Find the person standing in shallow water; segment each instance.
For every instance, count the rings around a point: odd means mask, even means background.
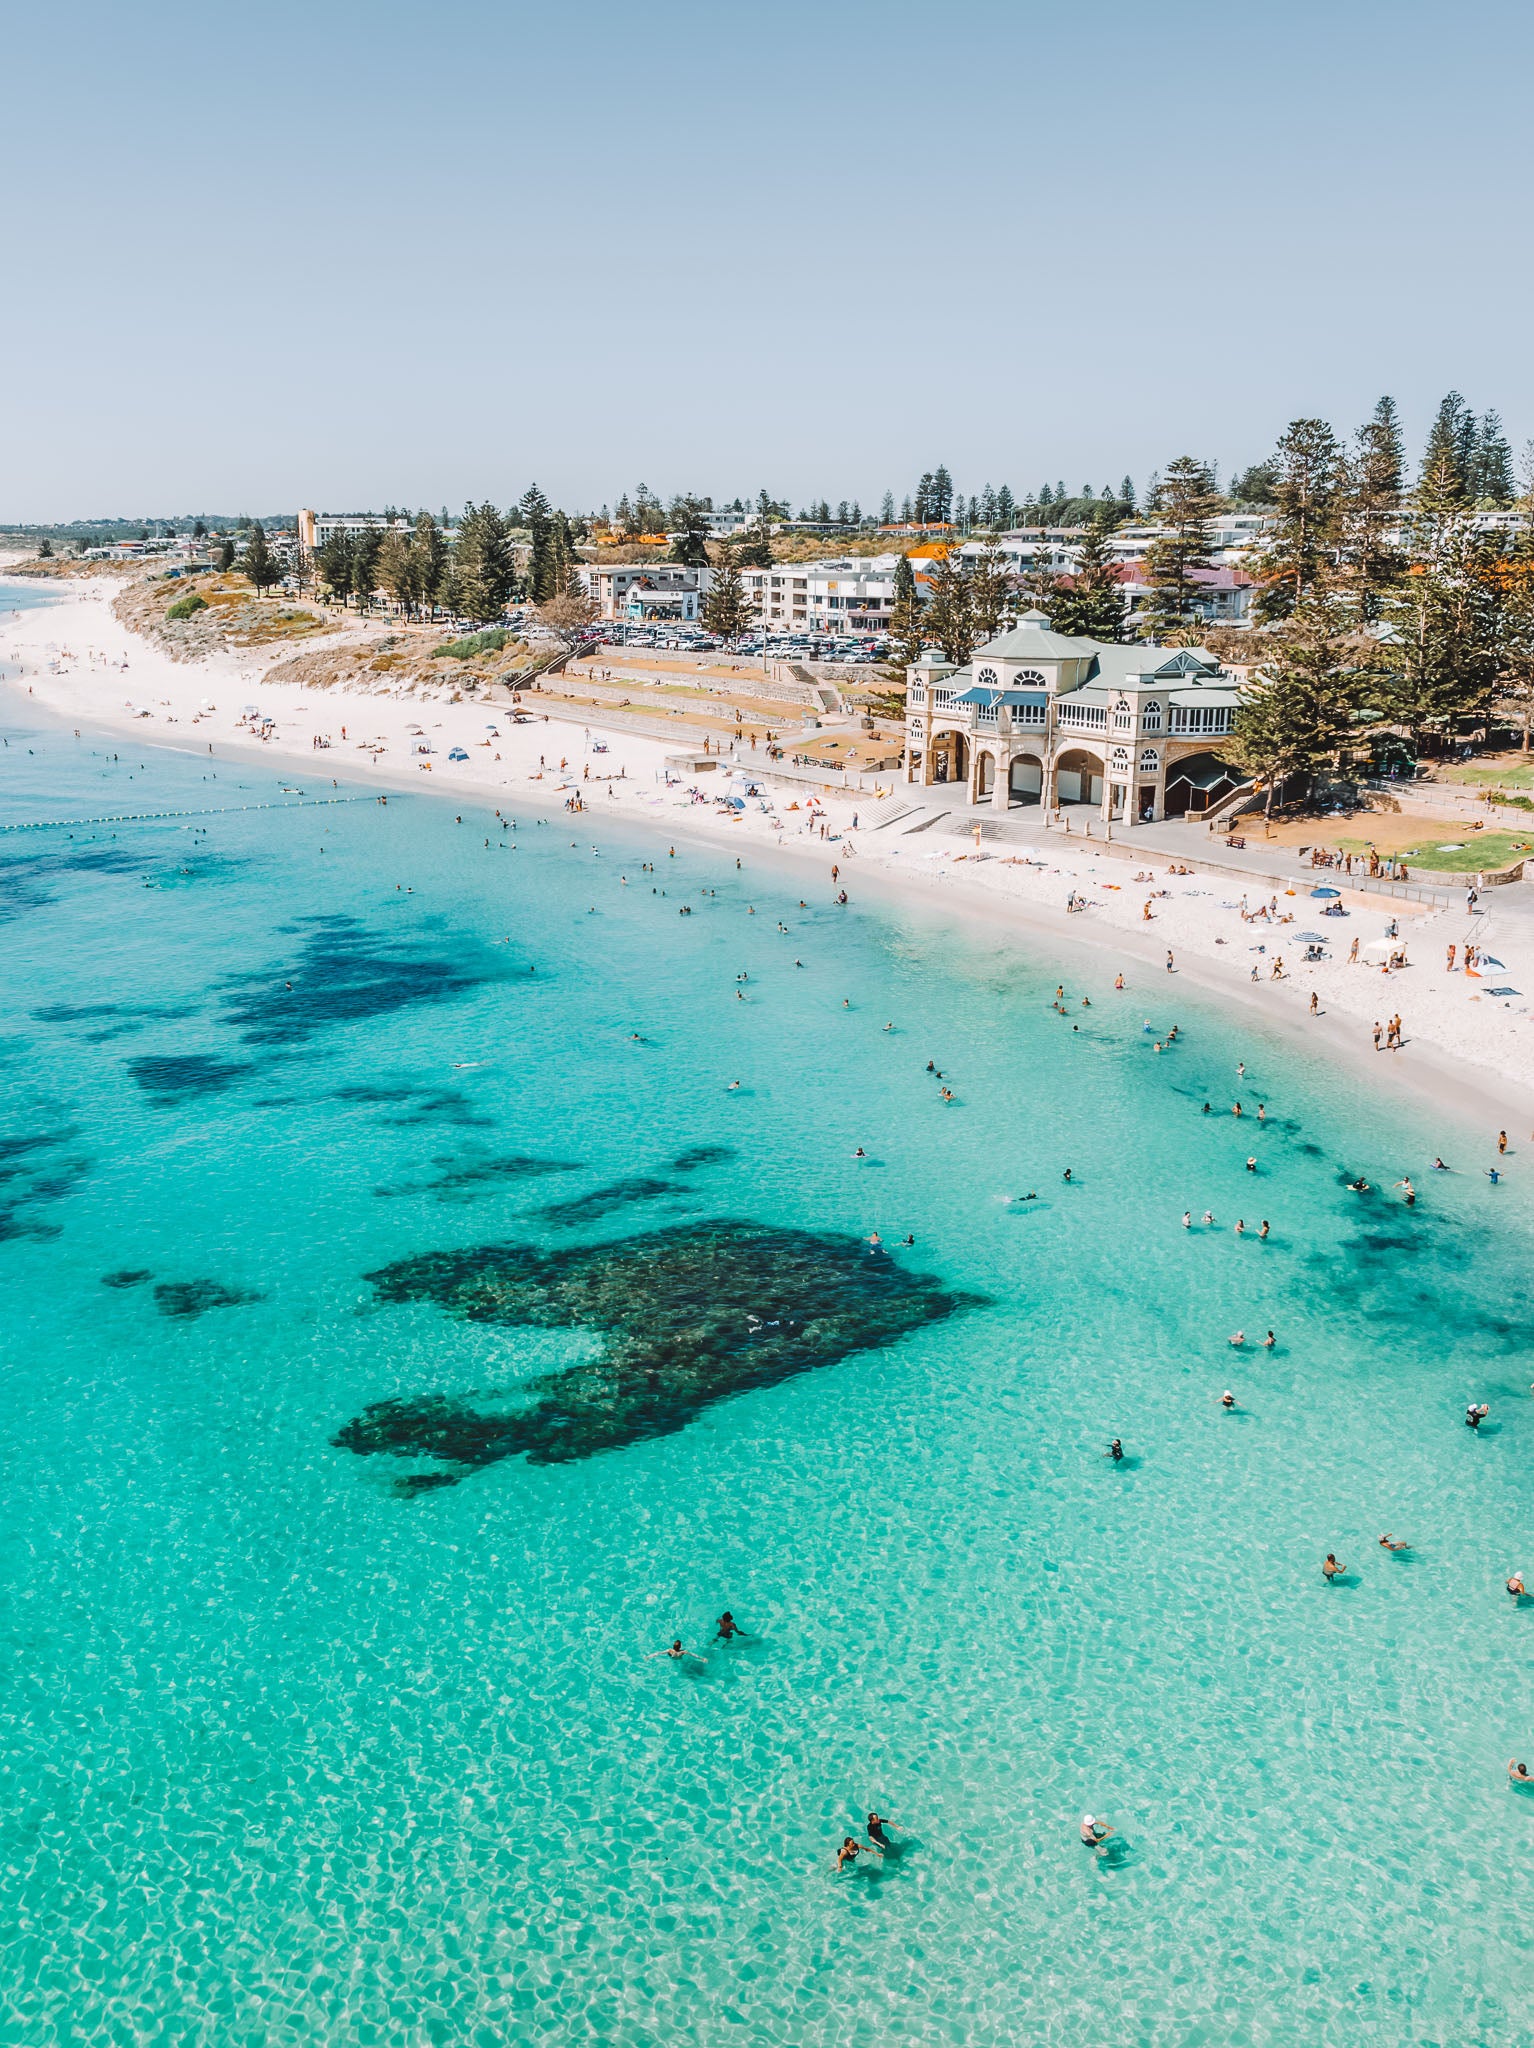
[[[867,1816],[867,1831],[871,1841],[882,1851],[893,1849],[896,1845],[890,1840],[885,1831],[887,1827],[896,1825],[889,1816],[881,1816],[875,1811],[870,1811]]]
[[[736,1623],[730,1610],[725,1610],[718,1620],[716,1640],[728,1641],[738,1636],[743,1638],[747,1633]]]

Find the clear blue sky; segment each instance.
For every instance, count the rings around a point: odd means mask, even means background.
[[[1290,417],[1316,412],[1351,430],[1383,390],[1400,400],[1415,447],[1445,389],[1501,411],[1515,447],[1534,431],[1530,193],[1534,12],[1524,3],[1223,5],[790,0],[750,9],[667,0],[649,6],[273,1],[254,7],[73,1],[10,13],[4,48],[0,519],[509,500],[534,479],[567,506],[610,503],[625,486],[876,499],[944,461],[960,487],[1137,479],[1182,451],[1238,467],[1264,454]]]

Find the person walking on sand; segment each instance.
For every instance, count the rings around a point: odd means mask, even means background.
[[[1359,944],[1359,938],[1355,934],[1348,957],[1348,964],[1356,964],[1358,958]]]
[[[1455,968],[1457,948],[1455,942],[1450,942],[1447,947],[1446,958],[1446,970],[1452,974]]]
[[[1505,1154],[1507,1150],[1507,1134],[1505,1130],[1500,1130],[1498,1134],[1498,1148],[1499,1155]]]
[[[1373,1026],[1373,1042],[1376,1053],[1381,1049],[1382,1035],[1382,1026],[1377,1020]]]

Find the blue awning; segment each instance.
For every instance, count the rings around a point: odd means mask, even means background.
[[[1048,700],[1046,693],[1014,690],[1005,691],[973,687],[954,697],[952,701],[956,704],[994,707],[998,705],[1044,707]]]

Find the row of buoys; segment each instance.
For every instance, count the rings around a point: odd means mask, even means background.
[[[0,824],[0,831],[39,829],[73,829],[125,822],[147,822],[265,810],[319,807],[373,800],[365,797],[314,799],[280,805],[269,803],[240,806],[210,807],[205,809],[145,814],[124,814],[86,819],[25,821]]]

